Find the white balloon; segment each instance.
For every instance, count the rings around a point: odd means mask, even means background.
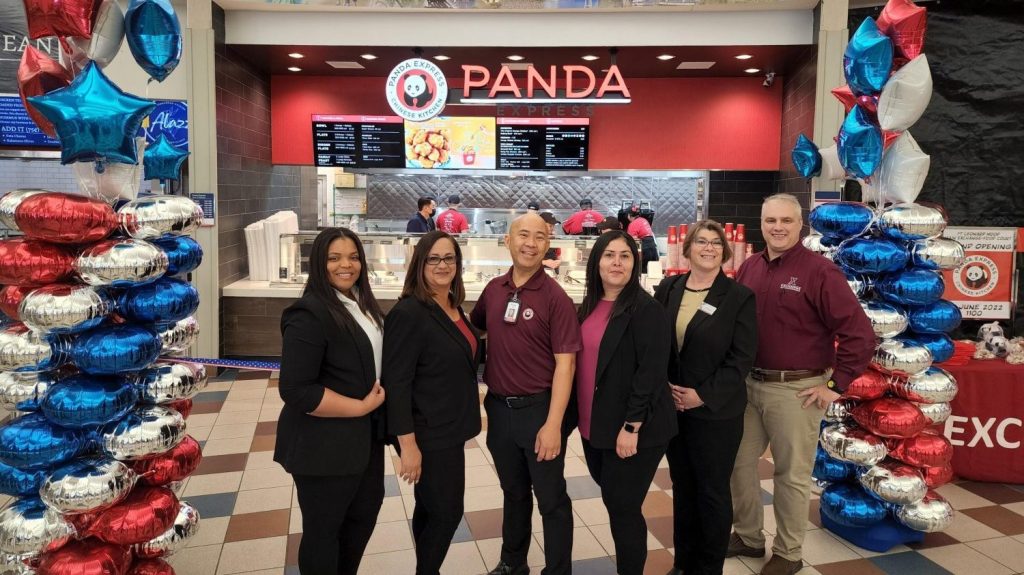
[[[877,186],[869,183],[862,179],[857,179],[861,187],[861,201],[865,203],[872,203],[879,207],[881,207],[884,203],[884,198]]]
[[[70,53],[64,52],[69,57],[74,68],[72,72],[76,73],[85,67],[89,60],[93,60],[101,68],[107,66],[114,58],[118,52],[125,36],[124,25],[124,15],[116,0],[102,0],[93,24],[92,38],[70,37],[66,38]]]
[[[924,153],[908,131],[902,133],[884,154],[879,169],[877,181],[878,191],[884,201],[895,203],[911,203],[915,201],[923,186],[930,167],[930,156]]]
[[[846,173],[839,160],[837,145],[834,144],[826,148],[821,148],[819,151],[822,161],[822,168],[820,177],[825,180],[833,181],[834,180],[846,180]]]
[[[908,129],[920,118],[929,103],[932,92],[932,79],[926,56],[922,53],[893,74],[886,83],[880,95],[877,110],[879,124],[882,129],[900,131]]]
[[[140,164],[128,164],[113,162],[107,162],[102,165],[102,172],[97,170],[96,162],[79,162],[72,164],[72,168],[78,180],[81,194],[114,205],[119,199],[133,200],[137,197],[143,175],[142,159],[145,146],[145,138],[136,138]]]

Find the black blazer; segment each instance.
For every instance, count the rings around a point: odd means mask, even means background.
[[[701,407],[683,412],[683,415],[706,419],[729,419],[740,415],[744,412],[747,400],[745,379],[752,367],[756,355],[758,339],[756,306],[753,292],[720,272],[705,298],[705,303],[716,308],[711,315],[699,309],[686,329],[683,348],[677,353],[671,354],[668,370],[669,381],[675,385],[694,388],[705,404]],[[674,327],[685,289],[688,274],[665,279],[657,288],[655,298],[665,306],[672,324],[671,335],[672,350],[679,349]]]
[[[635,308],[610,319],[600,343],[595,381],[596,385],[591,416],[590,444],[597,449],[614,449],[618,433],[626,421],[639,421],[643,423],[639,432],[638,447],[665,446],[677,432],[677,419],[673,417],[674,407],[665,375],[669,358],[669,327],[665,312],[646,292],[642,292]]]
[[[460,445],[479,434],[481,427],[479,392],[477,380],[478,359],[481,346],[479,337],[460,307],[459,312],[476,340],[477,355],[472,354],[469,341],[436,302],[424,304],[412,296],[400,300],[389,313],[386,320],[381,384],[386,389],[386,405],[389,435],[402,435],[415,432],[417,444],[423,451]]]
[[[306,295],[284,311],[281,322],[283,340],[279,392],[285,404],[278,420],[274,459],[290,473],[308,475],[346,475],[362,473],[368,464],[372,441],[376,440],[374,430],[375,414],[351,418],[330,418],[307,415],[319,405],[326,388],[350,398],[362,399],[370,392],[375,380],[374,356],[370,341],[361,329],[347,330],[337,325],[325,304],[314,296]]]

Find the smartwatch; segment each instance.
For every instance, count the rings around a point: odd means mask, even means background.
[[[838,393],[839,391],[836,382],[832,379],[830,379],[826,384],[827,388]]]
[[[635,434],[639,432],[639,428],[633,425],[632,423],[626,422],[623,427],[623,429],[629,433]]]

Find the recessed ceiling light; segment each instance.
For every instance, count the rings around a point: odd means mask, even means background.
[[[450,57],[445,55],[438,55],[434,56],[434,59],[441,61],[445,61],[450,60]]]
[[[678,70],[704,70],[709,69],[715,65],[715,62],[711,61],[683,61],[678,64],[676,68]]]
[[[582,59],[586,61],[592,61],[597,60],[600,58],[598,56],[592,55],[585,55],[581,57],[583,58]]]
[[[600,70],[602,71],[600,72],[605,73],[609,72],[609,69],[607,68],[603,69]]]
[[[508,60],[515,61],[517,62],[522,60],[525,58],[522,56],[513,54],[513,55],[506,56]]]
[[[294,72],[300,72],[302,69],[298,67],[292,66],[293,67],[289,67],[288,70]]]
[[[747,60],[752,58],[752,55],[746,54],[742,54],[735,56],[736,59],[743,60]]]
[[[355,69],[360,70],[366,68],[358,62],[354,61],[326,61],[325,63],[331,66],[336,69]]]
[[[760,69],[756,68],[747,68],[749,69],[746,69],[743,71],[749,74],[752,74],[760,72]]]
[[[663,54],[658,56],[657,55],[657,59],[664,61],[670,60],[676,57],[673,55],[667,54]]]
[[[368,54],[364,54],[360,55],[360,57],[366,60],[373,60],[377,59],[377,56],[373,54],[367,53]]]
[[[293,53],[289,53],[288,56],[295,59],[300,59],[304,57],[304,55],[300,53],[294,52]]]

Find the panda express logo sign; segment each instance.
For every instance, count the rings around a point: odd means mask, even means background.
[[[442,71],[433,63],[425,59],[414,58],[399,63],[389,74],[386,85],[387,100],[394,113],[407,120],[417,122],[428,120],[440,114],[444,108],[448,93],[447,81]]]

